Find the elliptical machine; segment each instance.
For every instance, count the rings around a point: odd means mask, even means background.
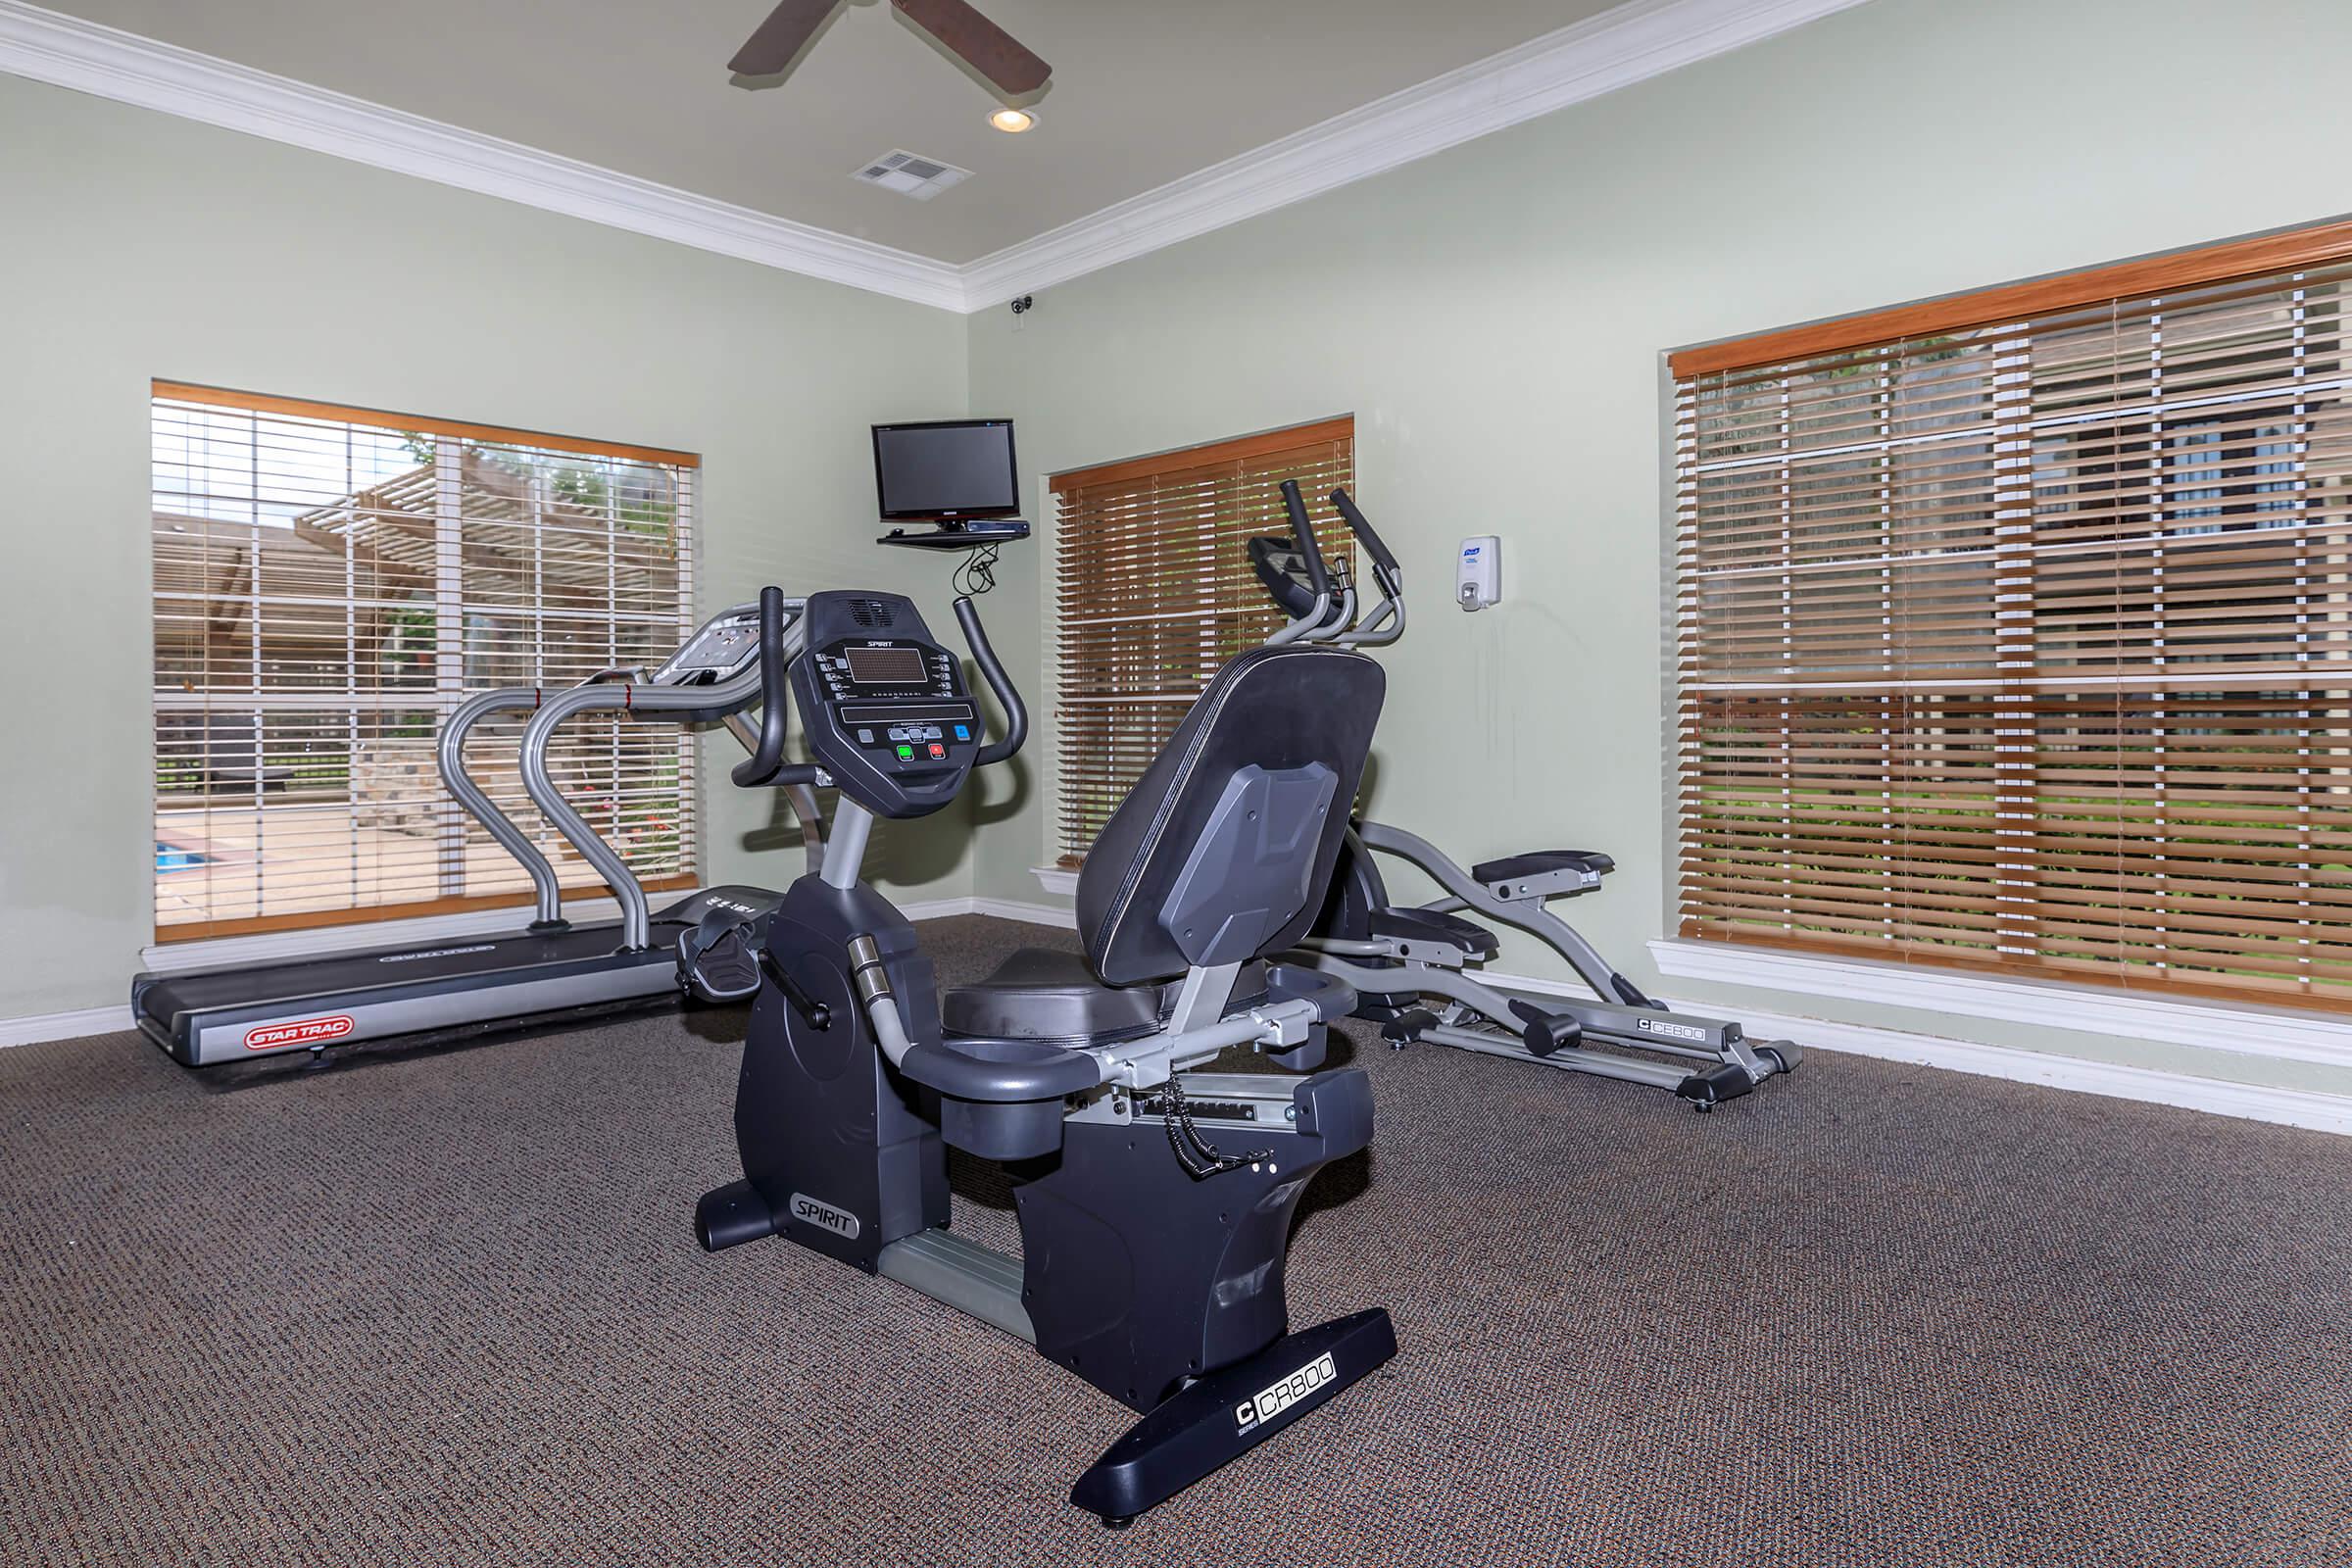
[[[1675,1011],[1646,995],[1545,905],[1594,891],[1616,864],[1610,855],[1592,850],[1543,850],[1483,861],[1465,869],[1417,834],[1360,817],[1352,819],[1331,888],[1300,957],[1358,991],[1356,1016],[1380,1022],[1394,1048],[1420,1041],[1664,1088],[1705,1112],[1800,1064],[1803,1053],[1792,1041],[1748,1041],[1740,1023]],[[1317,576],[1292,541],[1259,536],[1247,545],[1257,576],[1291,620],[1277,639],[1356,648],[1386,646],[1400,638],[1405,620],[1400,569],[1396,559],[1345,489],[1335,489],[1329,500],[1365,553],[1382,602],[1359,619],[1356,590],[1344,569]],[[1595,1001],[1506,996],[1467,971],[1498,953],[1496,934],[1462,914],[1469,909],[1530,932],[1558,954],[1594,994]],[[1374,855],[1390,855],[1414,866],[1445,890],[1445,897],[1416,906],[1391,903]],[[1283,481],[1281,492],[1298,536],[1311,539],[1311,525],[1297,481]]]
[[[1086,956],[1026,950],[983,983],[940,993],[912,926],[859,872],[873,819],[921,817],[955,801],[971,770],[1012,758],[1027,733],[1022,700],[992,653],[971,599],[954,602],[966,645],[1007,717],[1006,733],[989,742],[956,658],[932,639],[911,601],[888,593],[825,592],[789,604],[771,587],[761,596],[763,710],[759,751],[732,775],[742,787],[819,785],[841,792],[821,869],[796,881],[770,915],[740,921],[715,913],[679,944],[681,978],[708,1001],[754,999],[733,1118],[745,1175],[700,1200],[695,1230],[710,1251],[774,1235],[917,1290],[1014,1336],[1144,1416],[1077,1480],[1071,1501],[1117,1527],[1321,1405],[1395,1353],[1393,1326],[1379,1307],[1290,1333],[1283,1270],[1293,1210],[1320,1167],[1365,1148],[1373,1128],[1370,1084],[1359,1067],[1321,1071],[1328,1022],[1355,1004],[1347,983],[1267,958],[1302,936],[1322,900],[1386,684],[1378,664],[1346,649],[1253,649],[1222,670],[1096,843],[1077,893]],[[951,1232],[946,1147],[1007,1164],[1023,1241],[1016,1260]],[[1192,1071],[1234,1046],[1251,1046],[1294,1075]],[[789,701],[800,703],[812,762],[783,760]],[[803,653],[787,656],[786,616],[797,618]]]

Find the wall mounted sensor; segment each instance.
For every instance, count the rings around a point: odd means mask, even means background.
[[[1464,611],[1475,612],[1498,604],[1500,596],[1499,537],[1491,535],[1467,538],[1461,544],[1457,566],[1457,602]]]

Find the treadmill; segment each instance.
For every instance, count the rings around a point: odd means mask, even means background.
[[[548,743],[560,724],[581,711],[617,710],[639,720],[690,724],[718,722],[755,747],[758,734],[742,714],[760,701],[759,607],[744,605],[710,618],[655,672],[613,668],[548,699],[540,688],[518,687],[478,694],[454,710],[438,736],[436,762],[447,790],[532,877],[536,918],[514,934],[450,938],[247,966],[139,974],[131,984],[132,1013],[141,1031],[175,1059],[191,1068],[391,1037],[424,1043],[678,1001],[676,941],[714,909],[749,919],[772,910],[780,896],[763,888],[709,887],[656,911],[622,858],[564,799],[547,770]],[[466,732],[492,712],[536,710],[525,731],[520,760],[524,786],[543,814],[604,878],[621,907],[618,919],[574,925],[564,918],[558,875],[539,848],[466,774],[462,755]],[[804,786],[790,792],[811,870],[821,864],[823,849],[815,793]],[[787,601],[788,643],[798,641],[801,601]]]

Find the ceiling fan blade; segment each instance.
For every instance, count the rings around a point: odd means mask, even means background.
[[[841,4],[843,0],[781,0],[730,61],[730,71],[748,76],[771,76],[787,69],[811,37]]]
[[[1019,97],[1043,87],[1051,75],[1052,67],[962,0],[892,0],[894,6],[1008,96]]]

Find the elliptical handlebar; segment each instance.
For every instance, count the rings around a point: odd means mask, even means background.
[[[1396,558],[1344,487],[1334,489],[1330,500],[1353,535],[1373,560],[1371,574],[1381,590],[1382,600],[1360,622],[1341,631],[1334,640],[1348,647],[1383,647],[1398,641],[1404,628],[1405,611],[1400,569]]]
[[[1004,735],[981,748],[972,764],[976,767],[1006,761],[1020,751],[1028,734],[1028,713],[1020,694],[1001,664],[986,634],[973,599],[962,595],[954,601],[954,611],[975,662],[1005,714],[1006,728]]]
[[[1392,598],[1398,598],[1400,576],[1396,560],[1345,488],[1332,490],[1331,502],[1350,530],[1371,556],[1383,590]]]
[[[1281,481],[1280,489],[1298,546],[1306,570],[1312,598],[1312,608],[1268,638],[1268,646],[1327,637],[1332,633],[1328,623],[1335,602],[1331,578],[1316,539],[1298,484],[1294,478]],[[1351,607],[1343,613],[1341,625],[1352,612]]]
[[[1318,599],[1328,600],[1331,594],[1331,583],[1327,566],[1316,540],[1311,520],[1296,479],[1284,479],[1280,488],[1296,538],[1306,565],[1310,587]]]
[[[1334,488],[1329,498],[1348,528],[1372,561],[1370,574],[1380,589],[1380,601],[1358,620],[1357,584],[1333,575],[1315,541],[1303,499],[1295,480],[1284,480],[1280,488],[1293,528],[1298,565],[1283,566],[1271,553],[1280,543],[1269,537],[1250,542],[1259,577],[1291,621],[1267,640],[1269,646],[1298,642],[1326,643],[1348,648],[1384,647],[1398,640],[1404,627],[1405,608],[1397,560],[1345,488]],[[1311,606],[1300,609],[1300,589],[1311,593]]]

